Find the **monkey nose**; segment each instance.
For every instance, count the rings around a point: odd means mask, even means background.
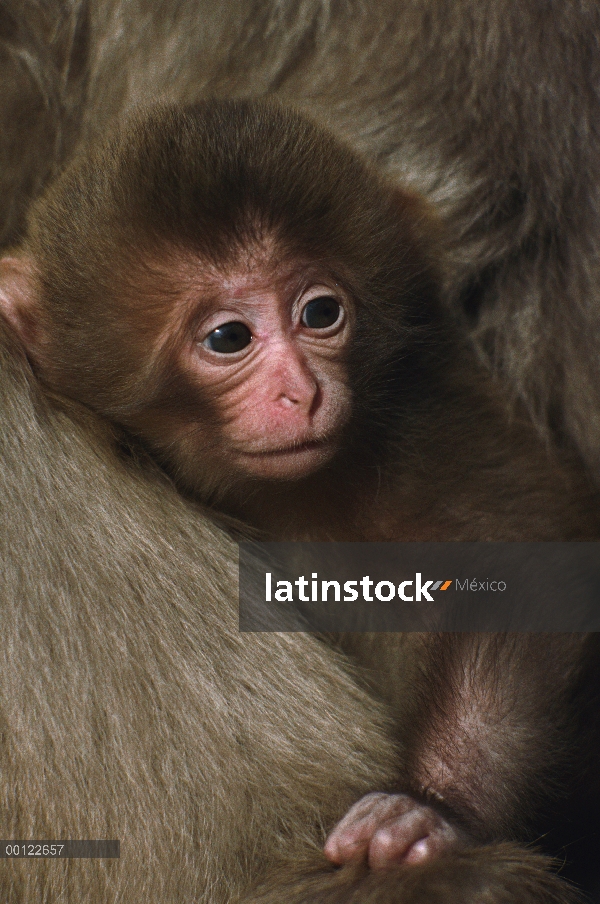
[[[305,363],[291,352],[285,360],[279,359],[272,373],[274,392],[273,396],[275,403],[285,410],[309,415],[319,406],[321,394],[319,383],[315,376]]]
[[[277,400],[281,407],[293,411],[301,412],[309,416],[313,414],[320,405],[321,392],[318,382],[311,377],[303,381],[301,385],[286,386],[280,393]]]

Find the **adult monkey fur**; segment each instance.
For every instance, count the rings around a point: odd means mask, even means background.
[[[467,39],[471,22],[465,11],[461,20],[466,24],[462,39],[459,26],[450,36],[446,29],[439,29],[440,40],[457,42],[440,53],[438,46],[433,46],[431,58],[411,60],[410,53],[403,54],[402,35],[397,35],[398,40],[394,48],[400,67],[382,67],[396,82],[390,86],[381,81],[382,63],[380,37],[389,48],[391,41],[389,30],[384,34],[377,19],[380,14],[388,21],[399,21],[397,10],[391,15],[389,8],[367,9],[364,21],[359,7],[346,7],[339,11],[310,4],[294,4],[292,8],[264,5],[258,10],[245,5],[242,13],[237,8],[218,10],[219,20],[210,22],[210,11],[199,11],[197,4],[181,7],[176,17],[172,6],[127,4],[122,10],[118,5],[104,4],[99,8],[91,8],[89,32],[86,28],[86,10],[81,4],[70,8],[71,15],[61,21],[60,14],[49,5],[42,8],[33,5],[20,9],[15,19],[9,5],[3,6],[8,64],[5,77],[9,83],[13,76],[17,101],[28,96],[34,109],[37,100],[56,101],[42,106],[41,117],[48,116],[48,131],[41,129],[49,151],[47,159],[19,158],[14,168],[4,170],[13,187],[7,194],[7,235],[16,236],[19,228],[19,205],[25,193],[35,191],[44,178],[63,157],[68,157],[79,135],[83,141],[94,128],[102,129],[107,121],[143,94],[154,96],[161,94],[166,84],[178,99],[192,98],[199,93],[215,91],[244,93],[248,84],[253,92],[276,89],[298,97],[314,94],[309,100],[314,108],[318,106],[316,96],[320,94],[322,107],[348,132],[358,129],[364,147],[385,162],[398,147],[405,154],[399,135],[407,135],[412,147],[415,166],[420,161],[416,149],[425,138],[431,137],[426,156],[420,158],[421,174],[447,172],[442,153],[436,164],[435,150],[453,152],[457,170],[462,165],[455,184],[459,196],[449,197],[449,222],[455,227],[457,262],[454,286],[480,286],[483,300],[493,298],[500,281],[507,284],[502,299],[509,310],[513,299],[517,303],[516,293],[510,291],[510,282],[523,283],[525,271],[535,275],[547,257],[549,270],[544,274],[551,286],[557,277],[548,276],[555,260],[560,260],[565,272],[573,275],[572,286],[591,272],[592,254],[567,270],[559,245],[571,249],[571,236],[562,221],[558,231],[556,217],[541,216],[546,211],[543,185],[532,185],[530,180],[553,169],[545,170],[539,155],[545,151],[535,144],[528,148],[527,154],[516,154],[524,135],[512,132],[514,145],[509,143],[507,123],[498,124],[496,96],[503,90],[515,92],[514,81],[489,77],[479,82],[479,98],[489,92],[494,102],[483,106],[488,112],[492,132],[477,132],[492,143],[496,130],[508,146],[506,156],[494,155],[470,158],[472,136],[466,129],[463,114],[466,109],[464,82],[459,85],[446,71],[437,83],[437,89],[447,94],[441,101],[432,101],[436,83],[434,76],[441,66],[464,66],[465,55],[457,52],[455,47]],[[548,47],[548,81],[539,81],[552,87],[563,70],[556,66],[556,40],[549,40],[548,29],[563,38],[575,54],[577,66],[589,72],[595,58],[591,42],[595,23],[589,20],[597,14],[578,7],[565,12],[553,10],[551,22],[544,21],[544,41],[527,47],[528,54],[536,50],[543,57],[543,50]],[[512,183],[511,193],[491,200],[485,196],[490,187],[480,172],[483,164],[504,166],[512,174],[518,169],[517,190]],[[493,14],[507,31],[517,50],[521,45],[518,38],[527,31],[522,21],[527,12],[521,6],[508,19],[496,5]],[[562,402],[567,395],[553,374],[541,376],[547,391],[538,393],[540,398],[552,396],[554,418],[562,419]],[[549,210],[565,212],[564,207],[568,202],[567,181],[561,170],[550,196]],[[411,28],[419,29],[419,10],[411,9],[402,20],[408,47],[422,47]],[[573,149],[580,152],[574,172],[590,172],[593,162],[586,159],[592,148],[584,144]],[[340,78],[340,72],[347,73],[344,54],[350,54],[351,69],[356,80],[365,82],[362,91],[348,90],[348,78]],[[590,77],[586,107],[578,112],[593,130],[594,102],[589,85],[595,84]],[[26,129],[17,138],[12,134],[6,134],[7,147],[26,147]],[[477,253],[467,264],[460,264],[459,249],[472,247]],[[504,65],[510,57],[491,40],[485,50],[498,49],[496,59]],[[456,91],[457,116],[449,115],[447,92]],[[587,449],[577,432],[577,419],[572,418],[568,435],[577,438],[584,453]],[[382,106],[390,111],[391,121],[374,116],[373,109]],[[528,108],[523,115],[524,125],[541,121]],[[460,186],[478,190],[466,195],[461,214]],[[581,381],[589,398],[593,395],[593,383],[584,377]],[[553,94],[549,87],[548,96],[542,99],[548,104],[557,96],[564,101],[564,91]],[[589,217],[592,212],[586,198],[584,203],[575,209]],[[103,37],[110,33],[123,36],[112,43],[104,42]],[[545,299],[557,319],[562,309],[553,310],[552,302],[556,293]],[[426,77],[416,81],[414,69],[422,66]],[[425,90],[430,100],[429,108],[425,103],[428,98],[414,97],[417,90]],[[483,209],[477,202],[479,189],[489,205]],[[443,16],[445,9],[429,10],[429,27],[432,16]],[[562,146],[549,152],[556,165]],[[540,217],[529,217],[537,200]],[[127,59],[127,66],[120,68],[113,63],[122,58]],[[231,56],[223,60],[223,46],[231,48]],[[431,121],[423,120],[423,109],[431,110]],[[564,222],[570,225],[581,221],[564,215]],[[28,78],[33,71],[45,77],[36,81]],[[244,66],[253,73],[251,83],[245,77]],[[340,83],[348,94],[336,98]],[[442,130],[444,123],[454,129],[450,136]],[[521,901],[527,892],[516,882]],[[132,47],[133,36],[142,36],[139,45]],[[539,891],[541,900],[549,900],[549,892]],[[199,54],[190,61],[190,46]],[[554,137],[558,118],[550,124]],[[483,263],[486,267],[486,280],[481,280]],[[473,308],[474,295],[472,291],[467,294]],[[491,32],[487,22],[484,31],[489,39]],[[179,71],[174,60],[185,61]],[[67,62],[79,61],[79,65],[68,67]],[[478,41],[477,29],[473,29],[473,40]],[[562,113],[565,105],[557,102],[557,107]],[[484,242],[481,236],[489,234],[490,239]],[[119,81],[120,72],[128,81]],[[459,157],[466,146],[467,156]],[[550,335],[556,336],[556,323]],[[532,64],[537,79],[539,70]],[[312,77],[307,76],[307,68],[312,70]],[[345,33],[344,19],[350,31]],[[4,96],[10,104],[10,92]],[[469,210],[477,212],[477,216],[469,215]],[[557,248],[557,257],[549,253]],[[85,66],[86,54],[91,62]],[[562,134],[566,142],[569,131]],[[78,30],[73,27],[76,22],[81,26]],[[384,103],[377,103],[378,99],[386,98]],[[37,51],[48,44],[43,53]],[[389,102],[395,95],[397,103]],[[263,35],[270,36],[266,44]],[[227,38],[219,41],[219,34]],[[535,107],[535,99],[528,98]],[[411,77],[404,82],[406,73]],[[538,288],[541,284],[530,282]],[[8,115],[6,121],[14,121]],[[586,243],[592,240],[586,235]],[[558,21],[563,16],[567,21]]]
[[[2,433],[2,666],[0,670],[3,744],[0,751],[3,786],[2,834],[9,838],[56,835],[59,826],[61,837],[121,837],[121,861],[4,861],[0,877],[3,899],[10,903],[65,898],[92,904],[110,901],[235,901],[310,901],[481,901],[482,888],[491,900],[546,904],[573,900],[565,884],[546,872],[543,859],[506,844],[463,851],[407,873],[332,872],[323,866],[319,825],[330,826],[363,791],[397,786],[396,756],[379,704],[359,690],[334,654],[309,636],[238,635],[235,617],[235,557],[229,540],[165,486],[161,478],[122,459],[111,435],[83,412],[52,403],[42,396],[9,333],[2,331],[1,387]],[[243,894],[244,887],[256,880],[259,890]]]
[[[359,691],[329,651],[307,636],[243,636],[237,631],[236,560],[232,543],[154,477],[119,462],[111,437],[72,412],[53,407],[41,396],[3,330],[1,366],[2,450],[2,667],[0,671],[2,710],[3,837],[121,837],[122,860],[58,862],[3,861],[0,880],[3,901],[57,900],[63,895],[77,902],[230,900],[274,858],[308,853],[318,823],[334,821],[359,794],[392,776],[392,748],[377,704]]]

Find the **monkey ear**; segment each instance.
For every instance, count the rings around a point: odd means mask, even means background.
[[[37,319],[36,315],[37,299],[37,291],[33,263],[28,256],[7,256],[0,259],[0,313],[8,322],[21,340],[27,351],[31,350],[35,343],[37,332]]]

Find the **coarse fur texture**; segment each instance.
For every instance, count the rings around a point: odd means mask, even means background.
[[[565,887],[561,891],[552,877],[540,871],[543,863],[537,855],[517,850],[508,843],[492,847],[485,846],[469,851],[456,852],[450,857],[444,857],[432,864],[413,867],[402,874],[402,884],[398,884],[398,873],[392,870],[376,873],[359,867],[328,874],[306,861],[296,875],[277,874],[248,898],[249,904],[274,904],[283,897],[292,904],[387,904],[445,904],[458,901],[479,904],[565,904]]]
[[[113,437],[81,410],[53,405],[39,391],[18,348],[3,331],[1,352],[2,472],[0,559],[2,563],[1,774],[17,780],[3,783],[2,838],[121,838],[121,861],[3,862],[0,885],[3,902],[57,900],[63,895],[74,901],[231,901],[273,859],[316,850],[324,827],[330,826],[360,793],[394,781],[394,751],[382,708],[355,685],[348,666],[309,635],[243,635],[237,628],[237,556],[234,544],[197,510],[185,504],[154,469],[143,471],[120,458]]]
[[[544,428],[597,466],[598,386],[595,376],[597,55],[595,6],[543,7],[536,4],[234,3],[215,9],[201,3],[3,1],[0,7],[2,69],[3,238],[7,244],[22,235],[24,210],[78,144],[84,145],[126,109],[149,98],[192,100],[215,93],[229,96],[278,92],[318,111],[390,172],[401,172],[443,205],[454,263],[447,285],[456,309],[472,317],[480,351],[506,375]],[[73,612],[99,596],[105,613],[106,601],[143,598],[133,593],[130,576],[150,587],[168,559],[150,553],[185,519],[168,507],[161,483],[151,503],[138,508],[129,470],[123,493],[114,493],[113,472],[118,466],[94,430],[63,413],[56,422],[36,395],[32,434],[19,416],[7,422],[5,436],[19,442],[6,454],[7,500],[16,498],[5,521],[19,535],[4,534],[8,610],[16,615],[31,603],[31,633],[37,646],[56,636],[48,633],[48,617],[59,618],[62,609],[37,608],[42,586],[48,598],[68,601]],[[68,894],[82,901],[157,899],[179,901],[205,888],[207,901],[220,901],[217,884],[232,867],[223,901],[234,895],[241,862],[242,883],[257,878],[253,856],[264,832],[271,838],[270,779],[249,778],[256,838],[233,819],[226,839],[206,849],[213,871],[190,869],[192,851],[167,876],[152,855],[165,840],[164,821],[171,817],[176,848],[179,826],[203,815],[174,807],[172,783],[150,782],[130,801],[154,828],[145,865],[120,862],[121,872],[108,887],[78,864],[69,866]],[[436,868],[410,874],[373,875],[356,885],[355,876],[300,869],[296,900],[482,900],[483,887],[488,901],[570,901],[569,889],[544,871],[544,863],[518,849],[466,852]],[[10,738],[26,738],[31,750],[49,747],[66,757],[80,743],[81,711],[67,712],[52,695],[53,676],[68,680],[51,652],[47,660],[54,668],[37,676],[38,693],[50,719],[46,727],[33,722],[34,709],[2,717]],[[312,796],[290,784],[290,825],[293,834],[306,837],[306,812],[327,826],[364,789],[394,781],[387,762],[388,739],[368,767],[370,779],[341,776],[341,807],[330,798],[331,776],[339,776],[339,760]],[[112,782],[108,755],[68,764],[81,779],[56,801],[62,822],[83,837],[94,835],[85,769]],[[9,902],[60,894],[63,875],[37,864],[9,863],[3,892]],[[299,736],[318,746],[308,774],[331,744],[316,735],[313,697],[305,735],[293,707],[283,736],[293,749]],[[162,620],[184,591],[186,567],[170,570],[161,585],[156,611]],[[146,648],[135,631],[132,670],[139,666],[138,683],[131,686],[147,694],[146,651],[159,666],[174,657]],[[53,777],[20,759],[12,765],[35,789],[30,800],[48,801],[39,777]],[[27,836],[40,824],[23,796],[13,811],[18,821],[10,829]],[[232,790],[236,773],[211,774],[220,787],[226,778],[222,801],[238,810],[245,786]],[[260,900],[293,897],[288,863]],[[123,750],[115,732],[107,748],[121,764],[126,780],[130,761],[137,761],[138,742]],[[91,542],[83,549],[78,525],[64,515],[66,500],[78,498]],[[22,385],[6,382],[8,411],[23,412],[30,397]],[[107,589],[121,569],[107,566],[104,529],[119,535],[111,546],[108,562],[121,564],[128,577],[112,597]],[[231,566],[228,542],[213,526],[205,529],[211,557],[222,555]],[[270,696],[249,657],[249,690],[260,688],[258,728]],[[151,531],[143,560],[151,562],[146,574],[131,543],[139,530]],[[87,627],[71,622],[73,650],[86,646]],[[12,554],[21,542],[38,565],[30,571]],[[91,475],[105,474],[87,521]],[[216,606],[230,598],[204,571]],[[24,505],[35,515],[20,528],[12,514]],[[356,710],[340,697],[343,722]],[[78,675],[84,662],[77,655],[69,660]],[[102,645],[99,671],[112,652]],[[205,736],[195,736],[191,764]],[[17,374],[26,372],[26,365],[15,356]],[[70,559],[63,574],[54,563]],[[331,670],[330,654],[317,648]]]

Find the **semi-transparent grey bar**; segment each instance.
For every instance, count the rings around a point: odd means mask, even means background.
[[[239,622],[241,631],[277,632],[420,631],[600,632],[600,543],[579,542],[519,543],[277,543],[240,543],[239,578]]]
[[[62,841],[50,840],[43,841],[37,840],[1,840],[0,845],[0,859],[17,859],[21,858],[40,859],[108,858],[120,858],[120,842],[116,840],[66,840]]]

